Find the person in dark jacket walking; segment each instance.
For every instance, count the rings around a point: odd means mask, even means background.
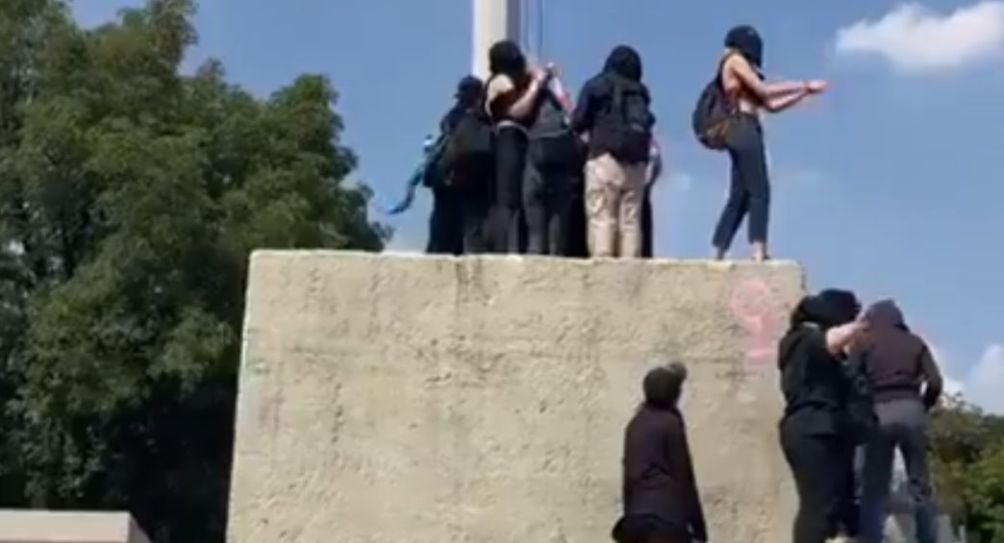
[[[848,385],[842,365],[845,351],[862,331],[863,324],[856,321],[860,307],[855,296],[848,291],[828,290],[802,299],[792,314],[790,328],[780,342],[778,351],[782,388],[786,402],[785,413],[780,425],[781,445],[794,477],[799,498],[799,508],[793,528],[793,542],[798,543],[822,543],[836,535],[842,519],[841,509],[847,472],[840,467],[846,462],[841,425]]]
[[[623,466],[623,515],[614,528],[613,539],[619,543],[685,543],[708,540],[704,516],[690,455],[684,419],[677,406],[686,376],[686,368],[681,364],[676,363],[651,370],[644,379],[643,386],[645,400],[628,425],[625,432]]]
[[[879,427],[865,448],[861,513],[861,542],[878,543],[882,542],[885,513],[889,497],[895,451],[899,449],[903,457],[909,481],[909,490],[913,501],[918,543],[935,543],[937,535],[927,454],[928,436],[928,411],[937,404],[943,387],[941,374],[925,342],[909,331],[901,312],[893,301],[885,300],[874,305],[866,312],[865,319],[868,327],[863,340],[854,350],[854,356],[860,356],[868,371],[872,384]]]

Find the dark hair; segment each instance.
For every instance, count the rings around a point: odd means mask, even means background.
[[[687,368],[681,363],[675,362],[668,365],[655,368],[649,371],[644,378],[642,387],[644,393],[646,406],[657,409],[674,409],[681,395],[683,384],[687,376]]]
[[[827,289],[818,294],[805,296],[796,307],[791,315],[790,324],[792,330],[806,323],[811,323],[827,329],[852,322],[857,316],[861,307],[855,294],[850,291],[834,289]]]
[[[638,52],[630,46],[620,45],[613,49],[607,59],[604,68],[604,72],[613,73],[630,80],[637,81],[641,81],[643,74],[642,60]]]
[[[476,105],[484,98],[484,84],[480,79],[474,76],[465,76],[458,84],[455,96],[458,105],[462,107],[471,107]]]
[[[749,62],[758,69],[762,68],[763,63],[764,49],[763,41],[758,31],[753,27],[749,25],[740,25],[733,28],[727,33],[724,43],[726,47],[737,51]]]
[[[518,44],[510,40],[506,40],[495,43],[489,50],[489,68],[492,75],[496,75],[503,74],[508,76],[516,82],[526,77],[527,69],[527,62],[525,57]]]

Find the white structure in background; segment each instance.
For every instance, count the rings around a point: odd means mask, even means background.
[[[488,51],[492,44],[500,40],[509,39],[517,42],[521,42],[523,14],[523,0],[472,0],[473,21],[472,34],[473,38],[472,55],[472,74],[485,79],[489,75],[488,62]]]
[[[901,455],[896,454],[893,478],[893,486],[890,502],[891,514],[886,523],[886,540],[890,543],[912,543],[916,542],[914,531],[913,506],[909,493],[908,480]],[[950,518],[945,514],[938,517],[938,543],[965,543],[964,534],[956,534],[953,529]]]

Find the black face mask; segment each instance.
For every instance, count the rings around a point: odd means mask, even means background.
[[[726,35],[725,44],[726,47],[738,51],[744,58],[758,69],[761,69],[763,65],[764,47],[762,39],[756,29],[751,26],[745,25],[735,27]]]

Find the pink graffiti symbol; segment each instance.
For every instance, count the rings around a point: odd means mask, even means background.
[[[747,345],[745,351],[746,360],[753,366],[759,369],[771,363],[776,356],[777,349],[776,345],[778,328],[776,313],[778,305],[770,288],[762,279],[753,278],[744,280],[733,290],[730,300],[730,308],[734,316],[747,335]]]

